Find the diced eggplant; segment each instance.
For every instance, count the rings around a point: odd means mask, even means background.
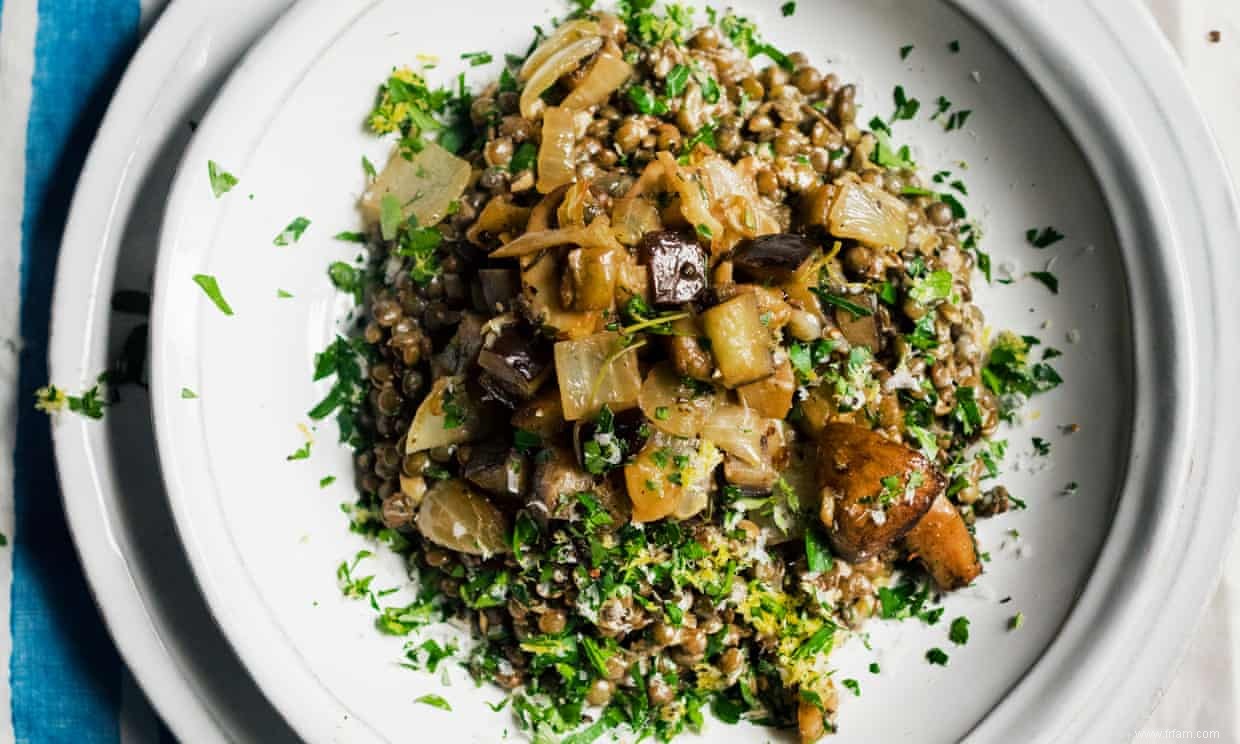
[[[905,544],[911,556],[920,560],[939,587],[947,592],[970,584],[981,572],[981,567],[973,538],[957,509],[945,495],[939,495],[929,510],[905,536]]]
[[[637,246],[640,262],[649,268],[651,283],[651,299],[655,305],[675,305],[692,302],[707,288],[707,252],[695,239],[680,232],[665,230],[645,234]]]
[[[462,314],[455,333],[451,339],[432,360],[432,372],[434,377],[463,375],[476,362],[483,343],[482,330],[485,319],[482,315],[467,312]]]
[[[774,370],[771,348],[771,334],[761,321],[756,296],[752,293],[743,293],[707,310],[700,316],[703,327],[711,343],[711,348],[724,385],[733,388],[759,380],[771,374]]]
[[[464,465],[463,474],[466,479],[483,490],[497,495],[514,497],[523,494],[528,486],[530,471],[528,458],[518,451],[498,442],[490,442],[485,444],[471,447]]]
[[[922,453],[884,438],[867,427],[843,423],[828,423],[819,436],[818,476],[823,498],[820,516],[837,553],[850,562],[879,554],[902,537],[923,517],[944,488],[944,479]]]
[[[515,270],[502,268],[488,268],[479,270],[478,279],[486,309],[490,312],[508,312],[513,306],[514,300],[519,296],[521,289],[519,273]]]
[[[740,276],[760,281],[782,282],[790,279],[801,266],[815,251],[816,245],[804,236],[793,233],[777,233],[744,240],[735,249],[732,258],[735,270]]]
[[[550,345],[530,328],[515,324],[508,324],[489,346],[481,350],[478,356],[478,365],[495,379],[513,397],[523,400],[532,398],[552,372],[552,357]]]

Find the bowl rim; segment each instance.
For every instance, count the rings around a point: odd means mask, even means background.
[[[1159,684],[1157,674],[1133,675],[1127,664],[1132,648],[1172,615],[1193,618],[1208,597],[1198,586],[1188,612],[1157,605],[1157,598],[1176,588],[1161,556],[1177,554],[1201,573],[1215,575],[1236,509],[1222,490],[1201,491],[1195,500],[1184,486],[1205,469],[1190,456],[1202,444],[1203,420],[1218,425],[1219,416],[1206,417],[1200,396],[1203,369],[1197,337],[1202,318],[1186,300],[1192,296],[1184,259],[1190,249],[1178,236],[1166,208],[1166,187],[1126,110],[1086,55],[1063,40],[1051,20],[1028,4],[950,0],[1003,47],[1042,92],[1086,156],[1106,198],[1119,241],[1129,288],[1133,381],[1128,464],[1110,528],[1091,575],[1059,632],[1036,663],[968,737],[986,740],[1058,740],[1077,730],[1112,740],[1118,732],[1133,729],[1133,701],[1147,701]],[[251,604],[221,587],[225,574],[244,579],[246,595],[257,592],[236,555],[224,567],[218,554],[209,555],[186,503],[185,473],[210,477],[210,462],[197,462],[173,441],[174,431],[203,426],[197,412],[175,409],[171,371],[187,364],[173,355],[166,339],[194,328],[198,310],[174,316],[162,308],[175,291],[169,267],[193,202],[202,200],[201,165],[210,155],[202,148],[212,132],[233,130],[219,113],[232,101],[249,99],[260,89],[270,98],[270,65],[294,42],[305,48],[310,29],[346,29],[374,3],[346,9],[326,1],[297,5],[249,54],[228,80],[183,159],[173,186],[161,238],[152,327],[152,385],[157,439],[175,519],[192,564],[218,622],[259,685],[300,734],[313,741],[329,730],[361,742],[380,737],[319,684],[292,685],[283,670],[300,658],[292,649],[271,646],[281,635],[275,626],[256,633]],[[1104,703],[1125,683],[1132,693],[1128,707]],[[1230,215],[1215,215],[1213,225],[1236,224],[1233,201]],[[1186,528],[1201,534],[1191,546],[1183,540]],[[1174,657],[1163,653],[1160,665],[1165,673]],[[1184,521],[1185,512],[1199,515],[1192,525]],[[1092,714],[1094,708],[1111,711],[1109,718]],[[1151,242],[1161,250],[1140,250]],[[324,49],[336,36],[319,42]]]

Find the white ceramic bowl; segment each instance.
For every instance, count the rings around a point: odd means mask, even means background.
[[[887,115],[896,83],[928,104],[941,94],[974,112],[965,131],[948,134],[924,119],[898,127],[928,172],[944,167],[962,171],[996,265],[1013,261],[1021,274],[1054,258],[1063,289],[1057,297],[1027,278],[1010,287],[981,287],[979,301],[994,326],[1033,334],[1065,352],[1058,365],[1068,383],[1033,403],[1039,417],[1009,434],[1013,462],[1037,435],[1054,442],[1050,467],[1006,474],[1004,481],[1032,507],[979,525],[980,544],[994,556],[977,586],[947,599],[947,617],[970,616],[973,639],[943,668],[926,665],[922,653],[931,646],[948,646],[945,627],[873,624],[873,654],[853,643],[837,654],[843,675],[860,678],[866,694],[844,701],[839,741],[1052,741],[1080,735],[1114,742],[1136,726],[1180,642],[1169,637],[1140,665],[1130,655],[1185,610],[1157,603],[1186,588],[1190,617],[1203,599],[1234,511],[1220,492],[1187,488],[1208,473],[1192,452],[1206,453],[1225,424],[1202,407],[1198,378],[1205,369],[1235,369],[1235,357],[1204,354],[1195,333],[1210,333],[1222,297],[1190,293],[1189,256],[1221,261],[1212,244],[1184,245],[1167,211],[1167,184],[1121,99],[1103,82],[1096,64],[1060,39],[1049,15],[1022,3],[910,3],[840,1],[801,4],[793,19],[781,19],[776,1],[739,3],[778,47],[807,50],[815,61],[860,84],[864,112]],[[476,689],[457,671],[453,688],[396,666],[401,641],[375,634],[367,606],[340,598],[333,571],[364,543],[346,531],[338,504],[352,499],[348,452],[335,446],[334,426],[319,426],[311,460],[285,461],[304,442],[297,426],[326,389],[309,381],[312,359],[336,332],[349,302],[326,282],[325,266],[352,251],[329,236],[357,226],[354,201],[362,185],[359,154],[381,162],[390,144],[365,136],[360,125],[387,70],[424,54],[438,55],[443,82],[463,68],[474,82],[497,73],[496,65],[466,70],[461,52],[523,50],[532,24],[547,19],[538,3],[466,1],[418,10],[396,0],[360,5],[321,1],[298,5],[243,62],[206,118],[173,186],[162,237],[153,331],[153,387],[160,454],[176,520],[192,564],[220,625],[269,698],[304,738],[316,741],[398,741],[411,730],[469,741],[495,741],[513,722],[483,706],[500,693]],[[221,315],[190,281],[197,274],[214,274],[237,315]],[[1211,239],[1235,220],[1231,203],[1197,200]],[[1069,237],[1045,252],[1024,245],[1025,229],[1052,223]],[[241,178],[223,199],[214,199],[205,176],[211,159]],[[276,249],[271,239],[298,214],[313,222],[298,244]],[[378,586],[400,585],[400,561],[383,555],[372,563]],[[710,723],[706,733],[762,742],[770,731]],[[410,703],[431,690],[453,701],[453,715]],[[1007,632],[1007,619],[1019,609],[1027,619],[1020,632]],[[1079,495],[1059,495],[1069,480],[1081,483]],[[1167,555],[1194,578],[1178,581]],[[1083,429],[1069,438],[1057,428],[1073,422]],[[328,473],[341,478],[326,491],[317,484]],[[198,392],[198,400],[181,399],[182,386]],[[863,671],[877,657],[882,675]],[[896,50],[916,46],[906,62]],[[1019,529],[1020,546],[1004,536]]]

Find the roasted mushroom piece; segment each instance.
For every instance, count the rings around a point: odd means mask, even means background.
[[[463,473],[465,479],[484,490],[497,495],[514,497],[523,494],[528,486],[530,469],[528,458],[522,453],[499,442],[494,441],[470,447],[464,460]]]
[[[862,426],[836,422],[827,424],[819,436],[818,477],[823,499],[820,515],[835,550],[847,560],[854,561],[874,555],[886,549],[906,534],[930,508],[935,499],[944,491],[944,480],[924,455]]]
[[[946,496],[940,495],[935,500],[931,508],[905,536],[905,544],[911,556],[921,561],[937,585],[945,591],[961,588],[973,581],[982,572],[974,540],[958,510]]]
[[[653,304],[659,305],[676,305],[694,301],[707,287],[707,255],[705,249],[693,238],[675,231],[665,230],[647,233],[638,244],[637,249],[640,263],[649,268]]]

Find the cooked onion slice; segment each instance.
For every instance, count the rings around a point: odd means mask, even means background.
[[[600,27],[596,22],[586,19],[580,19],[567,22],[558,27],[553,34],[535,49],[524,63],[518,74],[518,79],[523,82],[529,80],[537,69],[553,55],[568,45],[583,38],[600,36]]]
[[[404,218],[413,215],[420,227],[429,227],[437,224],[447,215],[452,203],[460,199],[470,178],[471,170],[469,164],[433,142],[426,142],[424,148],[410,159],[401,156],[399,149],[394,150],[382,171],[361,198],[360,206],[364,219],[370,224],[376,224],[380,221],[381,204],[384,196],[391,194],[399,200]]]
[[[834,237],[854,239],[871,247],[887,247],[899,250],[904,248],[908,230],[906,207],[900,199],[875,186],[857,181],[842,184],[831,207],[828,219],[828,230]]]
[[[526,82],[520,98],[520,109],[522,116],[532,120],[536,118],[542,94],[554,85],[558,79],[578,68],[583,60],[596,53],[604,45],[600,36],[588,36],[571,42],[555,52],[533,71]]]
[[[632,75],[633,68],[617,54],[605,49],[596,58],[585,78],[564,100],[561,105],[566,108],[576,110],[583,110],[604,101]]]

